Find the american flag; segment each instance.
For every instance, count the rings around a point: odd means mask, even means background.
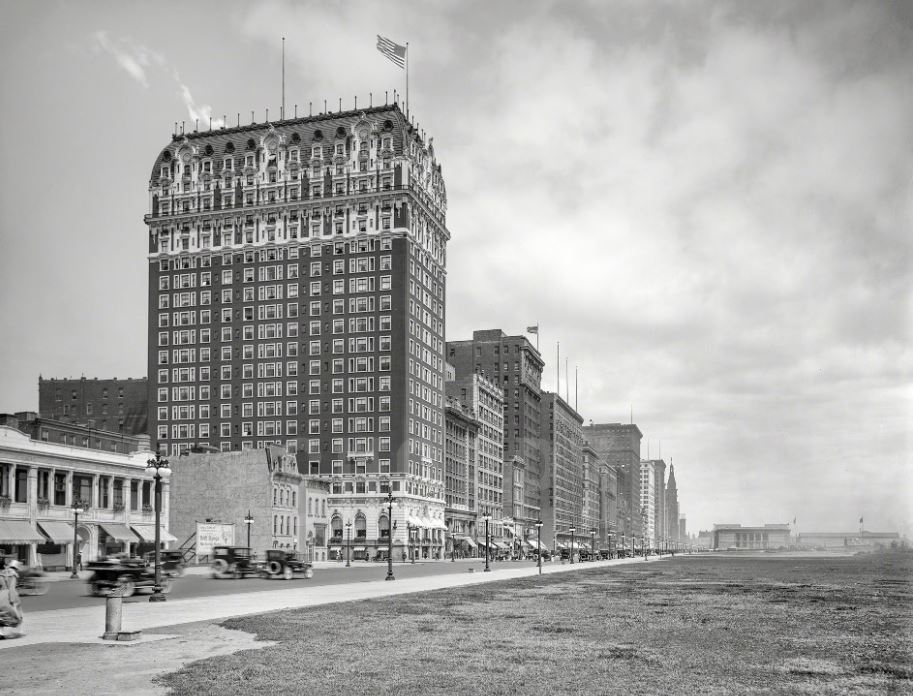
[[[377,49],[401,68],[405,68],[406,51],[407,49],[384,37],[377,35]]]

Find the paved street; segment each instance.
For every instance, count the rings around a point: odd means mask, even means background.
[[[537,570],[533,562],[493,564],[491,573],[481,572],[482,562],[444,562],[394,566],[398,577],[395,582],[384,582],[384,573],[368,569],[327,569],[326,575],[336,575],[337,581],[311,585],[309,580],[285,582],[269,581],[270,588],[252,592],[254,580],[219,581],[198,577],[188,583],[188,587],[213,588],[215,593],[193,597],[170,596],[167,602],[130,601],[123,609],[123,630],[146,630],[155,628],[293,608],[387,596],[481,583],[533,575]],[[0,641],[0,651],[44,643],[99,643],[105,620],[105,601],[93,598],[83,605],[68,608],[42,609],[34,604],[25,608],[24,635],[16,640]],[[645,562],[640,558],[577,564],[550,563],[542,567],[544,573],[559,573],[605,566]],[[54,587],[40,601],[52,601]],[[73,601],[85,602],[76,588]],[[75,583],[64,581],[55,584],[76,587]],[[143,640],[155,640],[154,636],[144,633]],[[351,573],[348,583],[344,574]],[[220,590],[223,585],[230,589]]]
[[[221,595],[242,594],[296,588],[384,580],[387,570],[387,564],[358,562],[347,568],[342,564],[318,564],[315,568],[314,577],[308,580],[297,578],[291,581],[264,579],[252,577],[238,580],[216,580],[211,578],[206,568],[193,568],[183,576],[175,580],[168,600],[176,600]],[[30,612],[104,605],[104,598],[88,595],[89,588],[84,579],[78,581],[67,579],[50,583],[49,593],[42,596],[24,596],[23,601],[25,611]],[[419,563],[413,564],[394,563],[394,573],[397,578],[410,578],[468,572],[469,566],[481,570],[485,561],[478,559],[453,561]],[[534,565],[534,561],[494,563],[493,567],[522,567]],[[129,603],[148,602],[148,593],[142,593],[125,600]]]

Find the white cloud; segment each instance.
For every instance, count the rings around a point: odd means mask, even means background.
[[[99,30],[93,35],[94,47],[107,53],[113,57],[117,63],[128,75],[145,88],[150,87],[145,69],[152,65],[163,66],[165,62],[164,57],[129,38],[123,37],[112,41],[104,30]]]
[[[195,101],[188,86],[181,81],[179,76],[175,71],[174,76],[175,82],[179,85],[181,97],[187,109],[191,124],[194,126],[198,123],[201,128],[209,128],[210,124],[209,120],[212,116],[212,107],[207,104],[198,105]],[[224,124],[224,119],[216,117],[212,119],[211,123],[212,129],[221,128]]]

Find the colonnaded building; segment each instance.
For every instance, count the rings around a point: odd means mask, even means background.
[[[395,105],[173,136],[155,158],[149,183],[149,430],[159,450],[173,456],[195,447],[231,451],[277,444],[296,455],[300,472],[329,481],[328,515],[334,533],[348,523],[364,528],[359,540],[369,554],[386,546],[392,526],[395,543],[404,544],[407,524],[420,529],[413,541],[428,557],[440,557],[444,546],[444,335],[446,272],[446,190],[431,140],[426,141]],[[383,501],[390,489],[400,502],[391,524]]]

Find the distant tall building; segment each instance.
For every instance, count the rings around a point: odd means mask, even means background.
[[[652,460],[642,460],[640,468],[640,506],[644,527],[644,547],[656,547],[656,487],[655,472]]]
[[[83,425],[125,435],[148,434],[148,382],[146,378],[110,379],[85,378],[75,379],[46,379],[39,377],[39,413],[41,417],[61,422]]]
[[[686,517],[684,514],[680,514],[678,519],[679,533],[679,538],[682,543],[687,543],[689,540],[687,529]]]
[[[441,556],[444,548],[444,339],[447,229],[445,185],[433,148],[395,105],[176,135],[155,157],[149,182],[149,382],[150,432],[160,449],[173,455],[203,444],[224,450],[260,449],[275,443],[296,454],[300,472],[329,481],[328,517],[350,521],[365,517],[373,529],[385,515],[384,496],[391,489],[401,502],[394,543],[404,544],[408,518],[421,529],[422,555]],[[371,558],[387,544],[374,535],[365,542]]]
[[[652,521],[652,533],[648,535],[653,545],[661,548],[666,537],[665,508],[665,462],[661,459],[648,459],[641,462],[641,498],[644,511]],[[651,491],[644,491],[644,484],[649,478]],[[650,468],[650,474],[647,478],[646,470]]]
[[[448,397],[445,412],[445,522],[450,534],[448,552],[457,551],[463,554],[471,554],[476,545],[475,539],[478,513],[477,498],[478,492],[477,473],[479,423],[471,409],[454,398]]]
[[[540,445],[541,423],[541,377],[544,363],[537,349],[523,336],[508,336],[499,329],[474,331],[471,340],[447,341],[447,360],[454,366],[457,382],[474,373],[484,374],[504,391],[504,421],[503,464],[514,476],[504,475],[504,509],[513,511],[515,519],[523,525],[523,534],[535,539],[536,530],[534,525],[540,514],[540,486],[541,466]]]
[[[571,542],[571,527],[576,540],[583,541],[590,538],[590,530],[584,521],[585,487],[583,464],[583,452],[582,419],[574,409],[557,394],[549,392],[542,392],[542,419],[540,491],[541,518],[544,524],[541,531],[542,543],[550,547]]]
[[[666,485],[665,496],[665,518],[667,527],[666,532],[669,539],[674,543],[678,543],[682,540],[679,531],[679,509],[676,478],[675,478],[674,465],[670,463],[668,480]]]
[[[640,498],[640,450],[642,435],[636,424],[607,423],[586,425],[583,430],[584,436],[603,460],[615,470],[617,484],[617,509],[618,545],[627,547],[631,545],[632,536],[637,540],[643,540],[643,528]]]
[[[600,548],[605,549],[613,549],[619,544],[617,500],[617,475],[614,467],[606,463],[597,455],[600,473],[599,484],[599,513],[600,525],[599,537],[601,541]]]
[[[606,527],[601,516],[602,506],[601,502],[602,480],[604,466],[601,459],[589,443],[584,441],[581,448],[582,462],[582,474],[584,490],[582,505],[582,524],[589,538],[595,537],[598,549],[603,548],[607,549],[605,529]]]
[[[496,382],[478,373],[463,375],[457,380],[454,373],[454,379],[445,383],[449,403],[452,399],[458,401],[478,421],[478,431],[475,452],[475,495],[476,505],[472,510],[474,515],[491,515],[490,531],[495,539],[502,542],[512,531],[512,523],[506,532],[503,522],[505,515],[504,493],[505,487],[505,466],[503,461],[504,421],[503,392]]]

